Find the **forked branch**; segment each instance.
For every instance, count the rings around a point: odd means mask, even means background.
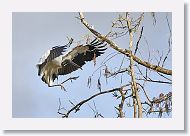
[[[58,113],[59,114],[63,115],[62,116],[62,118],[68,118],[71,112],[75,111],[75,112],[79,111],[81,106],[94,98],[100,95],[102,95],[108,93],[115,92],[116,91],[120,91],[121,88],[125,87],[130,85],[131,84],[126,84],[128,85],[125,85],[121,87],[112,89],[107,91],[103,91],[95,94],[88,98],[83,100],[77,104],[75,105],[69,110],[65,113],[61,113],[59,110]],[[59,108],[60,110],[60,105]]]
[[[112,48],[125,55],[128,57],[130,57],[131,56],[136,63],[137,61],[137,63],[153,70],[167,75],[172,75],[172,70],[166,69],[157,65],[154,65],[146,61],[142,60],[136,56],[130,53],[130,50],[126,49],[119,48],[118,45],[111,40],[105,36],[101,34],[88,24],[88,22],[86,21],[82,12],[79,12],[79,18],[83,25],[89,30],[96,36],[102,40],[102,41],[106,41]]]

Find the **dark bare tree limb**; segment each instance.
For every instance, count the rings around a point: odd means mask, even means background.
[[[143,27],[142,26],[139,38],[137,42],[136,47],[134,52],[134,56],[135,55],[138,49],[139,43],[142,36],[143,31]]]
[[[141,80],[155,83],[168,84],[172,84],[172,82],[165,81],[157,80],[148,79],[136,78],[136,80]]]
[[[88,98],[83,100],[74,106],[69,110],[68,109],[67,113],[61,113],[62,117],[64,118],[68,118],[70,113],[74,111],[75,109],[75,112],[79,111],[80,107],[85,103],[100,95],[103,95],[104,94],[113,92],[121,90],[119,89],[130,85],[131,84],[128,84],[126,85],[122,86],[121,87],[112,89],[107,91],[103,91],[93,95],[92,96]]]

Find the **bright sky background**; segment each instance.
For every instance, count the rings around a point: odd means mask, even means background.
[[[78,70],[69,75],[59,78],[59,83],[71,76],[81,76],[76,81],[64,83],[67,92],[66,92],[57,87],[53,88],[49,88],[41,79],[38,75],[36,65],[43,53],[54,46],[68,43],[67,36],[71,37],[76,41],[82,40],[84,36],[91,33],[85,28],[77,18],[78,13],[72,13],[13,13],[13,52],[13,66],[12,70],[13,72],[12,100],[13,117],[26,118],[47,118],[62,117],[56,113],[59,105],[59,97],[65,109],[70,109],[72,105],[67,101],[70,100],[76,104],[82,100],[98,92],[97,86],[96,86],[100,71],[96,72],[92,79],[92,85],[90,89],[87,86],[88,77],[100,66],[100,64],[109,53],[114,51],[113,49],[109,48],[104,55],[97,58],[97,63],[95,67],[92,61],[83,66],[83,70]],[[169,32],[166,20],[166,14],[168,14],[169,23],[171,27],[171,13],[156,13],[157,24],[154,27],[150,13],[146,13],[143,23],[144,29],[142,41],[140,43],[139,48],[142,56],[139,54],[136,55],[143,58],[141,59],[147,60],[148,52],[147,46],[145,39],[145,37],[151,49],[151,55],[154,56],[157,49],[165,54],[167,53]],[[117,17],[119,13],[113,13],[86,13],[84,14],[89,23],[93,25],[95,29],[103,34],[107,34],[110,30],[112,21]],[[98,111],[105,117],[117,117],[114,106],[118,106],[119,100],[116,101],[112,94],[105,94],[107,95],[102,95],[94,99]],[[154,84],[145,86],[151,98],[160,94],[160,92],[166,93],[172,90],[170,85]],[[108,85],[105,81],[105,79],[102,75],[101,79],[102,85],[102,91],[114,88],[120,87],[120,76],[108,79]],[[93,117],[93,111],[90,109],[88,103],[82,106],[80,111],[75,114],[71,114],[71,117]],[[109,62],[110,70],[114,71],[118,69],[121,63],[123,56],[119,55]],[[129,42],[127,38],[122,38],[114,41],[122,48],[128,48]],[[171,69],[171,53],[165,67],[166,68]],[[126,110],[126,117],[131,117],[132,114],[131,110]],[[127,84],[130,80],[129,76],[123,76],[123,79]],[[124,63],[124,67],[128,66],[127,58]],[[156,80],[158,76],[152,72],[153,76]],[[89,103],[91,107],[93,107],[93,103],[91,100]],[[74,43],[71,48],[75,47],[77,43]],[[156,64],[156,60],[152,60],[152,63]]]

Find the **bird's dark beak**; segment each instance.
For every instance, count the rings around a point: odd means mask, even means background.
[[[40,65],[38,63],[36,66],[38,69],[38,76],[40,76]]]

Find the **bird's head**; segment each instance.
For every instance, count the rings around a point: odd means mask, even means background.
[[[40,69],[39,68],[40,64],[38,64],[40,63],[36,64],[36,68]]]

